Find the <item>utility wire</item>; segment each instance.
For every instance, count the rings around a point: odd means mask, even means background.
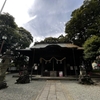
[[[5,5],[7,0],[5,0],[0,11],[0,16]]]

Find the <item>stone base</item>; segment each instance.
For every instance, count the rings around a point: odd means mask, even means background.
[[[3,89],[8,87],[6,82],[0,82],[0,89]]]
[[[30,81],[29,76],[25,75],[26,76],[21,76],[17,79],[15,84],[21,84],[30,83]]]
[[[95,82],[92,81],[90,76],[86,75],[79,75],[79,83],[84,84],[93,84]]]

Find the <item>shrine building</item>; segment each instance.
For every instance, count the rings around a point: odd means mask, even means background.
[[[31,71],[32,71],[33,74],[37,74],[43,76],[50,76],[59,77],[61,73],[62,76],[77,75],[79,74],[79,67],[82,63],[83,55],[83,48],[78,46],[71,43],[35,43],[31,48],[25,49],[21,49],[17,51],[21,53],[19,54],[22,54],[28,56],[29,58],[28,70]]]

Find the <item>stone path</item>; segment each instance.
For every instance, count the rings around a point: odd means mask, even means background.
[[[61,82],[56,80],[57,81],[53,80],[48,80],[45,86],[42,90],[41,92],[36,99],[37,100],[67,100],[67,97],[66,99],[65,94],[63,90]]]
[[[100,84],[96,85],[86,85],[78,84],[78,82],[76,81],[65,81],[61,80],[63,81],[59,80],[48,80],[47,79],[46,84],[38,95],[36,99],[34,100],[100,100]]]

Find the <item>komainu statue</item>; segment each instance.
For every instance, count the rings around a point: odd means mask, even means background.
[[[7,87],[7,83],[5,81],[6,72],[7,70],[10,66],[10,62],[12,57],[11,56],[11,52],[10,51],[6,51],[5,56],[4,54],[1,58],[2,60],[0,64],[0,89],[6,88]]]
[[[26,66],[24,64],[23,69],[20,73],[20,75],[18,79],[16,80],[15,84],[21,84],[30,83],[30,80],[28,71]]]
[[[79,83],[84,84],[93,84],[94,83],[91,79],[90,75],[87,75],[85,67],[81,66],[80,69],[79,82]]]

